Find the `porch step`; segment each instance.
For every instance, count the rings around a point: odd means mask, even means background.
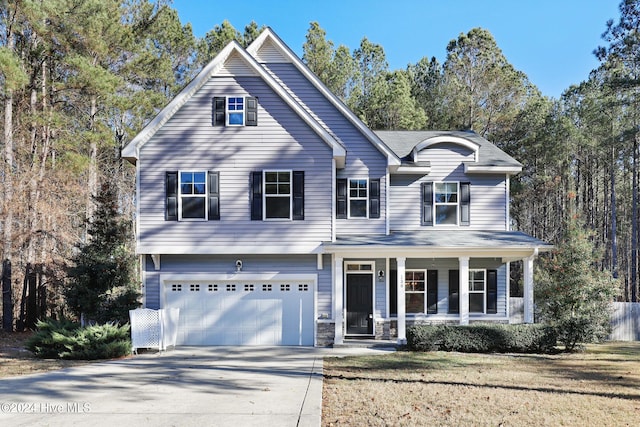
[[[333,348],[358,348],[387,349],[396,349],[399,347],[396,340],[386,340],[364,339],[356,339],[348,338],[343,340],[343,344],[333,344]]]

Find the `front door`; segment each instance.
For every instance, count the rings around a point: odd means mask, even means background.
[[[346,335],[373,335],[373,304],[372,300],[373,292],[373,274],[367,274],[348,273],[346,277],[346,307],[347,311],[346,318],[347,322],[346,329]]]

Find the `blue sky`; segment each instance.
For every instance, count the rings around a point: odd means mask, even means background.
[[[588,78],[588,73],[599,65],[592,52],[599,45],[605,45],[600,35],[605,31],[607,19],[619,20],[619,0],[313,0],[238,0],[231,2],[216,0],[173,0],[173,7],[178,10],[181,21],[192,24],[195,35],[200,37],[226,19],[240,32],[253,20],[259,25],[269,25],[300,57],[310,21],[317,21],[335,46],[342,44],[354,50],[365,36],[372,42],[382,45],[391,69],[405,68],[409,63],[415,63],[423,57],[436,57],[441,63],[445,60],[447,42],[475,27],[482,27],[490,31],[509,62],[517,69],[525,73],[546,96],[559,97],[563,90]]]

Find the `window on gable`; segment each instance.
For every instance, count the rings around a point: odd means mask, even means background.
[[[214,97],[212,100],[212,126],[257,126],[257,97],[236,97],[230,96],[228,97]]]
[[[166,199],[165,206],[165,219],[170,221],[195,220],[220,220],[219,203],[219,172],[191,171],[179,171],[177,172],[167,172],[165,180]]]
[[[227,100],[227,112],[228,110],[227,119],[227,125],[240,126],[244,125],[244,98],[240,97],[228,97]]]

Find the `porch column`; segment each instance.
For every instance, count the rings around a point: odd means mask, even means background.
[[[397,264],[397,324],[398,344],[406,344],[406,311],[405,288],[405,264],[406,258],[402,257],[403,258],[396,258]]]
[[[533,262],[535,255],[532,255],[523,259],[523,277],[524,287],[523,291],[524,301],[524,323],[534,323],[534,304],[533,281]]]
[[[334,344],[343,344],[344,340],[343,325],[344,322],[343,317],[344,310],[343,287],[343,257],[335,257],[334,266],[334,272],[335,272],[333,293],[334,305],[333,309],[334,311],[335,331],[334,340]]]
[[[468,325],[469,323],[469,257],[459,257],[459,307],[460,325]]]

